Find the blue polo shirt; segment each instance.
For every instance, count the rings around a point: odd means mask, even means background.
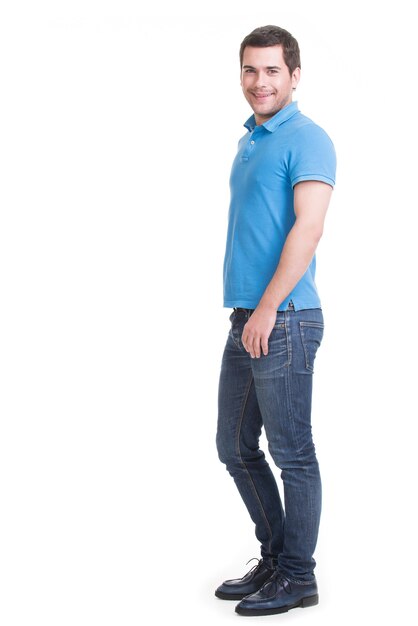
[[[256,308],[279,263],[281,252],[287,236],[295,221],[293,188],[299,181],[316,180],[335,186],[336,157],[333,143],[323,129],[301,113],[296,101],[286,106],[263,124],[256,126],[254,114],[244,124],[248,131],[239,141],[237,154],[233,162],[230,179],[230,201],[226,247],[223,270],[224,307]],[[314,254],[309,267],[294,288],[277,309],[285,311],[291,299],[296,310],[322,307],[315,283],[316,258]]]

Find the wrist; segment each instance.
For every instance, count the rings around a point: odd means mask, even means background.
[[[276,303],[276,299],[269,298],[263,296],[260,301],[257,308],[261,309],[265,311],[273,312],[277,312],[278,306],[280,306]]]

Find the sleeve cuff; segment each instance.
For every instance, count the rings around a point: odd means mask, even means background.
[[[333,187],[335,186],[335,180],[329,177],[321,175],[315,174],[308,174],[304,175],[298,176],[296,178],[292,180],[292,187],[294,187],[299,182],[312,180],[313,181],[319,181],[324,182],[328,184]]]

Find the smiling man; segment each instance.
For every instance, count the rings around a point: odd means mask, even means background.
[[[219,457],[232,477],[255,525],[255,534],[260,543],[261,559],[243,578],[225,580],[214,593],[221,599],[241,599],[235,610],[241,615],[265,615],[317,604],[319,596],[314,570],[316,563],[313,557],[318,537],[322,498],[320,473],[312,436],[311,421],[312,386],[315,356],[323,338],[324,322],[321,303],[315,282],[315,252],[323,231],[325,218],[335,181],[336,160],[334,146],[325,131],[300,112],[292,97],[301,77],[299,45],[289,32],[275,25],[256,28],[243,41],[240,48],[241,87],[253,113],[244,125],[247,131],[239,142],[230,177],[231,195],[224,266],[224,306],[233,308],[230,318],[231,325],[223,355],[219,382],[217,444]],[[258,443],[264,426],[271,458],[281,470],[284,495],[283,508],[276,480]]]

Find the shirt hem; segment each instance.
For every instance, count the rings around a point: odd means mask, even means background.
[[[293,302],[295,311],[309,309],[322,308],[320,300],[313,302],[298,302],[293,298],[289,298],[282,304],[277,308],[277,311],[283,311],[287,309],[290,300]],[[223,304],[223,308],[244,308],[255,309],[258,304],[250,301],[242,300],[226,300]]]

